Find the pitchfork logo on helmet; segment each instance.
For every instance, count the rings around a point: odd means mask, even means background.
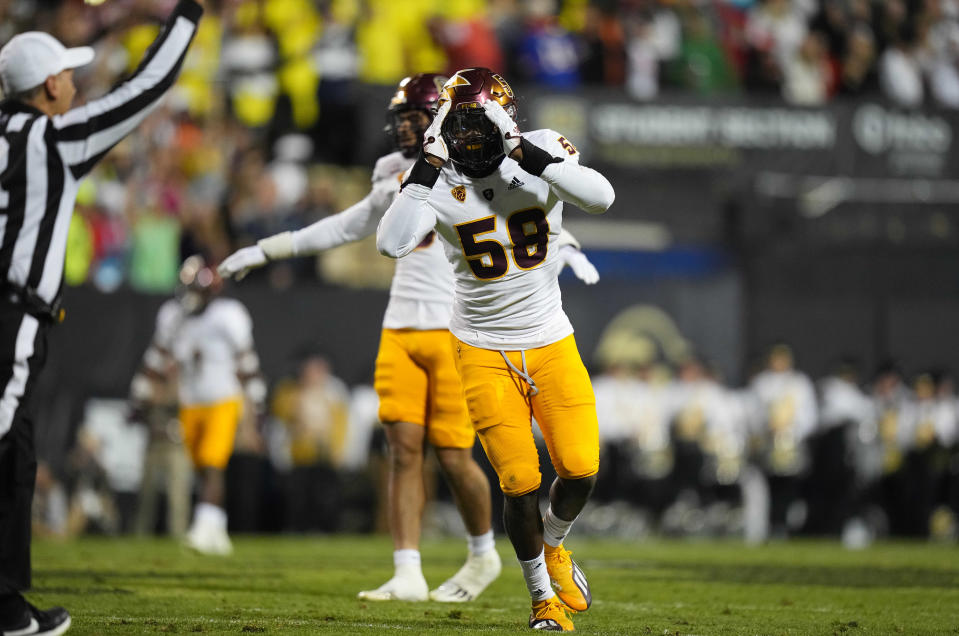
[[[423,73],[402,79],[388,107],[386,132],[393,140],[395,148],[410,158],[417,154],[422,144],[423,134],[431,121],[435,112],[436,103],[447,80],[447,76],[433,73]]]
[[[485,115],[483,104],[490,100],[498,102],[514,121],[517,111],[512,89],[503,77],[486,68],[471,68],[461,70],[454,74],[445,85],[437,103],[437,109],[449,100],[451,108],[443,124],[442,133],[450,152],[450,159],[454,164],[468,172],[483,174],[490,172],[504,156],[501,134]]]

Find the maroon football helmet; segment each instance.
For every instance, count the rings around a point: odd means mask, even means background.
[[[400,82],[388,108],[386,131],[393,140],[395,148],[408,157],[414,157],[422,146],[423,134],[433,118],[436,102],[448,78],[444,75],[432,73],[421,73],[404,79]],[[417,113],[424,113],[427,118],[418,117]],[[408,124],[410,129],[405,128],[404,124]]]
[[[444,121],[442,133],[450,154],[450,159],[454,164],[470,173],[485,174],[498,164],[504,154],[501,134],[486,116],[482,106],[487,100],[497,101],[514,121],[517,110],[512,90],[504,78],[488,69],[480,67],[460,70],[447,81],[437,103],[437,108],[447,101],[451,101],[451,108]]]
[[[179,273],[179,282],[175,294],[181,304],[188,314],[197,314],[202,312],[213,298],[218,294],[222,286],[222,281],[215,268],[208,265],[202,255],[196,254],[185,259]]]

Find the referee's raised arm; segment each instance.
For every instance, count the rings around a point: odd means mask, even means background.
[[[138,125],[159,103],[159,99],[175,82],[203,11],[202,4],[194,0],[180,0],[157,38],[132,76],[105,96],[53,118],[53,125],[59,151],[76,179],[88,173],[96,162]]]

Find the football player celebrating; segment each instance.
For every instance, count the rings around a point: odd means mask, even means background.
[[[254,407],[261,407],[266,397],[266,386],[259,372],[259,359],[253,348],[252,321],[246,308],[237,300],[215,297],[220,286],[220,279],[198,254],[185,259],[180,271],[180,283],[175,298],[164,303],[158,312],[154,337],[144,356],[142,369],[132,378],[131,393],[134,403],[150,402],[157,380],[176,375],[180,408],[179,416],[184,444],[197,472],[199,490],[192,523],[185,538],[186,545],[202,554],[225,555],[232,553],[232,544],[227,533],[227,517],[224,506],[225,494],[225,470],[233,449],[237,426],[243,413],[244,396]]]
[[[454,362],[448,327],[452,309],[453,274],[439,242],[427,235],[410,255],[398,262],[394,274],[377,357],[374,384],[380,401],[379,412],[389,443],[389,518],[394,547],[394,577],[376,589],[358,593],[365,600],[387,600],[463,602],[476,598],[499,574],[502,565],[493,540],[489,484],[471,455],[475,435],[468,416]],[[296,232],[286,232],[260,240],[257,245],[241,249],[226,259],[219,268],[221,275],[241,278],[251,269],[271,261],[312,254],[372,235],[400,185],[402,174],[413,164],[433,115],[434,106],[446,77],[434,74],[421,74],[402,80],[388,108],[388,129],[398,150],[379,159],[374,167],[372,192],[359,203]],[[430,592],[420,566],[419,540],[425,500],[423,487],[424,438],[434,449],[468,532],[469,555],[462,569]],[[564,251],[574,272],[589,283],[599,279],[595,269],[578,250],[570,236]]]
[[[502,77],[482,67],[458,71],[446,84],[438,102],[437,113],[424,135],[423,150],[377,229],[377,246],[384,255],[404,258],[435,230],[444,240],[456,277],[454,310],[451,324],[457,363],[471,419],[505,494],[504,521],[532,598],[531,629],[573,631],[570,611],[585,611],[592,601],[587,580],[562,543],[585,504],[595,483],[599,460],[598,426],[593,391],[574,341],[572,325],[564,312],[556,276],[563,253],[559,248],[564,201],[595,215],[606,211],[614,200],[614,190],[600,173],[579,165],[578,151],[562,134],[548,129],[521,134],[515,122],[516,106],[511,88]],[[537,500],[541,477],[530,420],[535,416],[558,476],[551,486],[546,516],[541,518]]]

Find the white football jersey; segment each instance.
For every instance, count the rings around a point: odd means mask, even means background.
[[[750,388],[756,397],[756,404],[760,410],[756,419],[764,428],[760,433],[769,433],[769,427],[775,427],[777,436],[781,438],[791,438],[798,442],[805,440],[814,432],[818,416],[818,408],[814,386],[808,376],[797,370],[778,372],[770,370],[765,370],[756,375],[750,383]]]
[[[420,330],[449,328],[452,312],[454,283],[453,270],[436,235],[430,233],[414,251],[397,261],[391,285],[389,302],[383,320],[383,327],[389,329],[413,329]],[[376,162],[372,177],[374,187],[386,180],[395,184],[394,196],[399,190],[404,174],[416,161],[405,157],[398,151],[381,158]],[[385,207],[376,216],[377,222],[385,211]],[[375,223],[370,229],[369,235],[376,231]]]
[[[154,341],[157,346],[171,353],[177,365],[179,399],[182,406],[210,404],[241,395],[242,389],[237,374],[237,356],[253,348],[252,321],[247,309],[236,299],[214,298],[202,313],[189,316],[178,301],[171,299],[163,304],[158,313]]]
[[[429,198],[448,257],[453,264],[456,280],[454,308],[449,330],[460,340],[477,347],[504,350],[535,348],[556,342],[573,333],[573,328],[564,311],[557,277],[562,266],[557,243],[562,227],[563,203],[547,182],[524,171],[517,162],[506,158],[494,172],[484,178],[471,178],[459,172],[450,164],[443,168]],[[556,131],[544,129],[523,133],[527,140],[555,157],[578,163],[579,155],[574,146]]]

